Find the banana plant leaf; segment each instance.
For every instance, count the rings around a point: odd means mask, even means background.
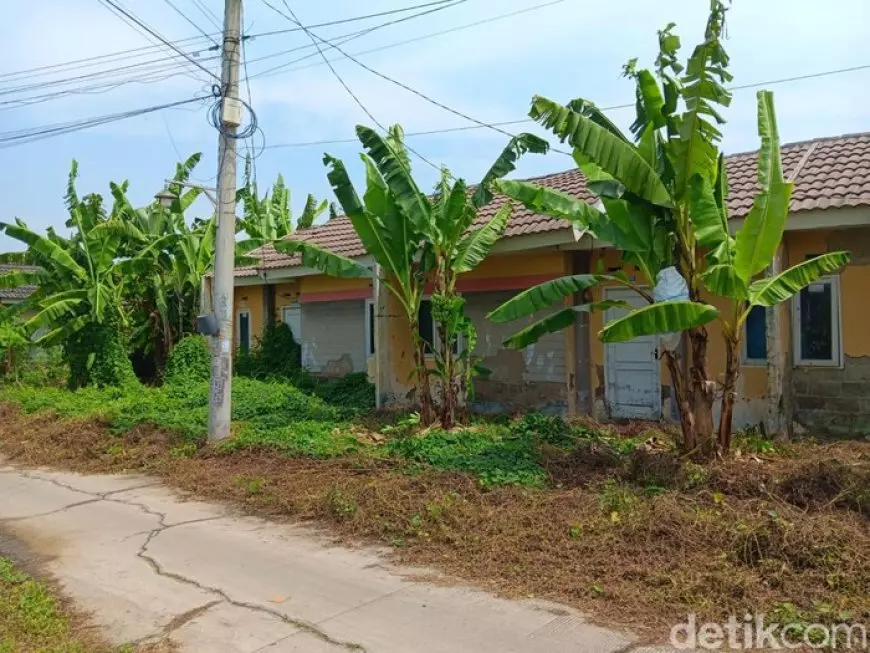
[[[679,332],[706,324],[718,316],[719,311],[713,306],[686,300],[655,303],[636,310],[623,317],[608,323],[599,333],[599,337],[604,343],[624,342],[640,336]]]
[[[392,192],[403,211],[419,231],[425,232],[430,223],[432,209],[427,197],[418,187],[412,176],[406,153],[399,139],[392,139],[389,143],[371,128],[360,125],[356,129],[357,135],[368,154],[377,166],[385,182]]]
[[[522,133],[511,138],[508,144],[484,176],[474,193],[472,197],[472,203],[475,208],[479,208],[491,202],[494,197],[490,187],[493,181],[501,178],[514,171],[516,167],[516,161],[526,153],[530,152],[540,154],[546,154],[549,148],[547,141],[533,134],[527,133]]]
[[[473,230],[465,236],[458,246],[454,262],[454,270],[458,275],[472,270],[485,259],[506,228],[512,211],[512,206],[509,202],[501,208],[490,221],[483,226]]]
[[[689,211],[698,245],[705,248],[714,249],[723,243],[730,243],[732,239],[728,231],[727,218],[720,209],[713,187],[707,179],[697,174],[691,178],[689,197]],[[728,246],[721,251],[729,258],[718,262],[725,263],[730,262],[731,251],[732,247]]]
[[[633,146],[590,119],[564,106],[537,95],[533,100],[529,115],[578,150],[619,181],[629,190],[653,204],[667,208],[673,205],[669,192],[656,172]]]
[[[836,271],[844,266],[849,262],[850,256],[848,252],[840,251],[818,256],[792,267],[773,277],[759,280],[753,283],[749,289],[749,301],[751,305],[770,307],[788,299],[804,288],[817,281],[826,274]]]
[[[737,274],[734,266],[726,263],[713,265],[702,274],[702,278],[707,289],[715,295],[737,299],[744,300],[748,298],[748,288],[746,284]]]
[[[547,308],[569,296],[583,291],[603,281],[621,281],[617,277],[609,275],[589,274],[582,274],[557,278],[534,286],[523,291],[489,313],[486,318],[493,322],[500,323],[509,322],[534,313],[540,310]]]
[[[770,264],[780,244],[788,215],[792,184],[783,180],[782,167],[780,157],[779,138],[773,104],[773,95],[768,91],[759,91],[758,96],[758,130],[762,142],[758,159],[758,180],[761,190],[755,197],[753,205],[742,227],[736,235],[736,249],[734,263],[738,275],[747,283]]]
[[[604,310],[615,307],[633,308],[626,302],[618,300],[605,300],[600,302],[589,303],[563,309],[545,317],[527,326],[506,339],[502,344],[508,349],[522,349],[536,342],[546,334],[558,332],[574,324],[577,314]]]
[[[300,254],[303,265],[319,270],[325,274],[336,277],[369,277],[373,273],[370,269],[349,258],[334,253],[329,250],[309,242],[286,239],[274,244],[277,251],[288,254]]]

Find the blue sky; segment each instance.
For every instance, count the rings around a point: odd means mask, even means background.
[[[650,65],[657,51],[656,30],[674,20],[686,55],[702,35],[708,4],[703,0],[610,0],[606,3],[565,0],[516,16],[360,56],[366,64],[480,120],[490,122],[523,118],[533,93],[564,101],[581,95],[605,107],[633,101],[632,85],[620,77],[621,66],[633,56]],[[206,119],[206,107],[194,104],[76,133],[0,150],[0,221],[21,217],[33,228],[61,227],[66,218],[62,198],[71,159],[80,161],[80,192],[108,192],[108,181],[130,179],[133,203],[145,203],[160,189],[179,157],[202,151],[203,159],[193,176],[206,184],[214,184],[217,138]],[[264,135],[254,138],[254,147],[268,146],[255,162],[261,190],[281,172],[294,193],[293,204],[298,209],[308,192],[333,200],[321,161],[324,151],[343,158],[358,180],[361,166],[354,143],[284,148],[289,143],[352,138],[354,124],[371,122],[310,49],[277,56],[282,50],[311,45],[303,32],[256,38],[247,43],[248,59],[276,55],[250,64],[251,96]],[[729,14],[728,47],[736,84],[747,84],[870,63],[870,40],[866,35],[870,6],[866,0],[736,0]],[[5,10],[9,25],[2,45],[5,73],[152,44],[95,0],[42,0],[11,3]],[[774,85],[781,135],[785,142],[870,129],[870,70]],[[4,132],[149,106],[196,96],[208,91],[208,77],[193,69],[150,84],[131,83],[101,94],[70,96],[26,107],[0,106]],[[408,132],[470,125],[467,121],[440,109],[344,60],[334,64],[347,83],[381,123],[401,122]],[[351,54],[543,4],[547,0],[467,0],[442,11],[373,32],[344,46]],[[476,182],[505,144],[506,136],[484,129],[409,138],[409,144],[430,160],[447,165],[457,175]],[[418,4],[423,0],[328,0],[316,3],[288,0],[302,21],[311,24]],[[731,152],[756,148],[754,90],[741,90],[726,113],[724,150]],[[172,40],[197,34],[164,0],[121,0],[122,4]],[[245,26],[251,35],[292,26],[259,0],[245,0]],[[518,170],[521,175],[543,174],[573,167],[567,156],[526,157]],[[378,19],[315,30],[329,39],[387,20]],[[214,30],[192,0],[171,1],[208,32]],[[420,182],[428,188],[438,173],[419,160],[413,162]],[[51,75],[10,81],[0,78],[0,93],[14,85],[52,80]],[[308,54],[313,58],[264,76],[257,73]],[[626,129],[632,118],[631,108],[611,111],[611,117]],[[200,0],[217,15],[222,16],[222,0]],[[212,52],[202,51],[203,65],[217,72]],[[16,242],[0,235],[0,251],[19,248]],[[149,59],[165,58],[169,50],[153,50]],[[70,76],[96,70],[91,68],[57,76]],[[535,130],[532,124],[512,128]]]

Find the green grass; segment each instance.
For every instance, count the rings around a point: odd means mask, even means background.
[[[18,570],[9,559],[0,556],[0,653],[102,653],[132,651],[129,647],[110,649],[88,638],[77,636],[71,615],[54,595],[49,587]]]
[[[284,456],[323,459],[347,456],[388,457],[403,463],[409,473],[425,467],[468,474],[485,486],[517,485],[544,488],[549,476],[541,464],[541,447],[570,452],[581,440],[594,440],[615,450],[618,456],[632,450],[637,442],[580,426],[572,427],[560,419],[533,413],[518,419],[478,420],[469,427],[448,432],[429,428],[420,435],[412,435],[419,427],[418,420],[407,418],[392,426],[380,426],[385,442],[377,445],[371,438],[358,439],[353,431],[380,428],[376,421],[359,413],[339,390],[347,388],[352,396],[361,395],[362,384],[353,379],[349,382],[332,382],[330,393],[308,393],[286,382],[236,377],[233,384],[233,437],[218,447],[228,454],[245,450],[268,450]],[[26,413],[50,410],[64,418],[94,417],[106,421],[113,432],[121,435],[144,423],[182,436],[171,452],[173,458],[191,458],[206,435],[209,382],[188,379],[160,387],[134,386],[102,389],[88,388],[72,392],[65,389],[24,386],[6,386],[0,399],[18,403]]]

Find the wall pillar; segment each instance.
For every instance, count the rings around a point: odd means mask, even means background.
[[[572,358],[566,358],[568,362],[574,361],[565,367],[573,368],[575,377],[575,402],[577,414],[592,415],[592,400],[590,324],[590,314],[586,312],[580,312],[575,316],[574,335],[575,350]],[[591,269],[591,251],[574,251],[572,257],[572,262],[571,266],[572,274],[588,274]],[[585,291],[574,295],[572,303],[577,306],[588,301],[588,295]]]

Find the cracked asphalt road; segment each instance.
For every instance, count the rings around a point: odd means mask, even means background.
[[[140,476],[86,476],[42,470],[26,471],[8,467],[0,469],[0,528],[44,563],[42,567],[58,581],[66,594],[116,643],[173,639],[183,653],[338,653],[357,650],[369,653],[527,652],[532,653],[648,653],[654,649],[639,646],[632,635],[591,625],[580,613],[560,605],[536,601],[507,601],[473,589],[430,585],[410,579],[422,571],[393,567],[378,550],[337,547],[316,530],[232,515],[222,506],[184,500],[154,479]]]

